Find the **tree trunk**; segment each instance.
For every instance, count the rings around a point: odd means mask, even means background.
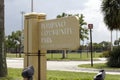
[[[6,58],[5,50],[4,43],[4,0],[0,0],[0,77],[5,77],[7,75],[7,71]]]
[[[62,59],[65,59],[66,57],[66,50],[63,50]]]
[[[113,41],[112,36],[112,29],[111,32],[111,51],[113,50],[112,39]]]

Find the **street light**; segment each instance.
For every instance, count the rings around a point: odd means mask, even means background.
[[[31,12],[33,12],[33,0],[31,0]]]
[[[25,13],[24,11],[21,11],[21,16],[22,14],[21,19],[21,34],[20,38],[21,36],[20,41],[20,48],[19,57],[21,57],[22,46],[23,42],[22,39],[23,41],[23,17]]]
[[[21,19],[21,28],[23,32],[23,19],[25,12],[23,11],[21,11],[21,16],[22,14]]]

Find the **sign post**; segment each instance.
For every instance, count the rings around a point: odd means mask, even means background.
[[[25,15],[25,20],[24,37],[24,51],[25,55],[24,62],[24,67],[27,67],[31,65],[33,66],[35,70],[35,74],[33,76],[33,80],[46,80],[46,56],[47,50],[71,49],[78,49],[79,45],[80,47],[79,30],[79,21],[77,17],[73,16],[65,18],[56,19],[50,20],[45,20],[46,16],[45,14],[39,13],[30,13]]]
[[[93,59],[92,46],[92,34],[93,24],[88,24],[88,28],[90,29],[90,42],[91,54],[91,67],[93,67]]]

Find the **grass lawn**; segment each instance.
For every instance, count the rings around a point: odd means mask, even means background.
[[[78,65],[78,67],[91,68],[102,69],[107,70],[111,71],[109,70],[120,71],[120,68],[114,68],[108,67],[106,63],[100,63],[98,64],[94,64],[92,68],[91,65],[92,64],[88,64]]]
[[[62,59],[62,53],[50,53],[46,55],[48,61],[49,60],[90,60],[91,56],[91,54],[89,53],[84,53],[86,52],[82,53],[69,53],[67,54],[65,59]],[[15,54],[7,53],[7,57],[11,58],[18,58],[19,56],[19,54],[17,54],[13,53]],[[93,56],[94,60],[100,56],[102,54],[100,53],[93,53]],[[24,55],[25,54],[22,54],[22,58]],[[16,57],[16,56],[17,56],[18,57]]]
[[[81,72],[83,73],[79,72],[73,72],[59,71],[47,71],[47,80],[93,80],[94,75],[97,75],[93,73],[85,73]],[[21,76],[22,69],[13,69],[9,68],[8,70],[9,74],[8,72],[8,77],[2,78],[0,78],[0,80],[23,80]],[[118,75],[106,75],[106,79],[104,80],[120,80],[120,76]]]
[[[7,53],[7,57],[12,58],[19,58],[19,53]],[[24,54],[21,54],[22,59],[24,56]]]
[[[69,53],[67,54],[65,59],[62,59],[62,53],[57,53],[51,54],[53,53],[49,54],[51,53],[47,54],[47,59],[50,60],[90,60],[91,56],[90,55],[92,54],[88,53],[89,54],[85,53]],[[94,53],[94,56],[92,57],[97,58],[99,57],[101,53]]]
[[[57,71],[48,71],[47,78],[47,80],[93,80],[93,77],[97,74],[91,73],[77,72],[71,72]],[[105,80],[120,80],[120,75],[106,75],[106,76]]]
[[[21,74],[22,70],[22,69],[9,68],[8,71],[8,76],[3,78],[0,78],[0,80],[22,80]]]

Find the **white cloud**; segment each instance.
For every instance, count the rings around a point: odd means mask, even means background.
[[[103,16],[101,10],[101,0],[90,0],[85,4],[85,8],[81,10],[75,10],[67,11],[67,13],[71,13],[75,14],[79,13],[84,15],[85,17],[85,21],[89,24],[93,24],[93,26],[94,26],[92,31],[93,37],[93,42],[99,42],[106,41],[110,41],[110,32],[107,28],[105,24],[104,25]],[[113,38],[115,39],[114,36]]]
[[[99,9],[100,7],[99,6],[101,5],[101,1],[99,0],[87,0],[89,1],[85,4],[87,8],[94,9]]]
[[[103,15],[101,9],[101,5],[102,1],[100,0],[89,0],[86,4],[85,3],[86,7],[83,11],[84,13],[85,11],[86,21],[94,24],[93,35],[93,41],[98,42],[100,42],[104,40],[105,41],[110,41],[110,35],[111,37],[110,32],[107,27],[104,23],[103,19]],[[116,33],[117,32],[113,31],[113,42],[116,38]],[[118,38],[120,35],[120,31],[118,34],[119,35]]]
[[[39,12],[43,12],[47,14],[47,17],[48,19],[57,18],[55,17],[63,12],[71,13],[76,14],[76,13],[83,14],[85,16],[85,20],[88,24],[91,23],[94,25],[93,32],[93,41],[96,42],[100,42],[104,40],[106,41],[110,41],[110,33],[106,26],[105,25],[103,21],[103,18],[102,13],[100,7],[101,9],[101,2],[103,1],[99,0],[51,0],[53,1],[49,0],[45,1],[46,0],[38,0],[34,2],[34,11]],[[21,15],[20,13],[21,11],[30,12],[30,1],[26,0],[12,0],[12,2],[11,2],[8,0],[6,0],[5,3],[5,13],[6,17],[5,21],[7,22],[5,22],[6,28],[5,26],[6,30],[6,33],[7,35],[11,33],[13,31],[20,30],[21,28]],[[113,37],[115,40],[115,31],[113,34],[114,37]],[[120,36],[120,32],[118,35]]]
[[[53,1],[49,0],[34,0],[34,11],[40,13],[38,12],[42,12],[47,14],[47,19],[51,19],[56,18],[56,16],[67,10],[74,9],[82,9],[84,7],[84,3],[88,0],[51,0]],[[26,13],[31,11],[31,0],[5,0],[5,31],[6,35],[9,35],[12,31],[21,30],[21,16],[20,12],[22,11],[26,12]],[[83,4],[80,4],[81,3]]]

